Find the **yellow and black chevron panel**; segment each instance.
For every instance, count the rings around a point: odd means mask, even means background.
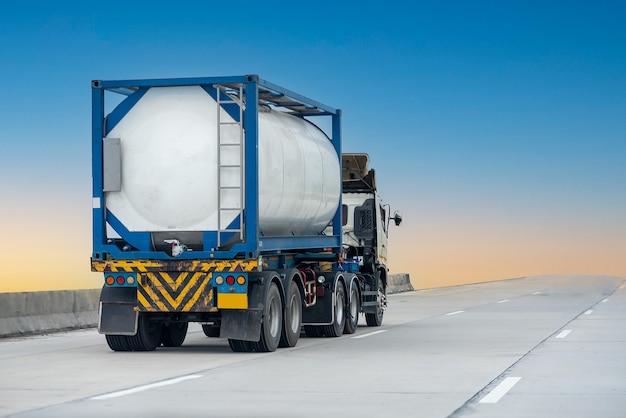
[[[246,272],[257,271],[258,267],[258,260],[254,259],[250,260],[92,260],[92,271],[99,272],[136,272],[140,273],[145,272],[203,272],[207,273],[217,271]]]
[[[138,305],[141,311],[164,312],[205,312],[213,309],[213,287],[211,283],[211,274],[200,272],[153,272],[141,273],[137,289]]]
[[[160,312],[205,312],[217,309],[214,299],[214,285],[212,281],[213,273],[222,272],[245,272],[258,271],[258,260],[212,260],[208,261],[200,260],[163,261],[159,260],[92,260],[92,270],[107,273],[137,273],[137,297],[138,307],[141,311]]]

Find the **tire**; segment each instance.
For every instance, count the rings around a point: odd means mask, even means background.
[[[128,336],[120,335],[105,335],[107,343],[110,349],[114,351],[131,351],[132,349],[130,344],[128,340]]]
[[[323,327],[319,326],[311,325],[305,325],[304,327],[305,335],[308,337],[315,338],[324,336],[323,335]]]
[[[154,351],[161,343],[161,338],[163,326],[162,322],[154,321],[150,320],[146,314],[140,313],[138,323],[138,328],[137,333],[133,336],[127,337],[134,351]]]
[[[378,282],[378,302],[375,313],[365,313],[366,320],[367,326],[381,326],[383,321],[384,310],[386,306],[386,291],[383,282],[379,277]]]
[[[345,291],[343,282],[339,281],[337,284],[337,287],[335,295],[334,318],[333,324],[324,326],[324,334],[328,337],[338,337],[342,335],[344,330],[346,317],[345,312]]]
[[[219,337],[220,335],[220,327],[216,325],[203,324],[202,327],[204,334],[208,337]]]
[[[357,286],[358,282],[354,282],[351,287],[350,294],[349,303],[346,312],[346,318],[344,330],[344,334],[354,334],[357,330],[361,306],[360,295]]]
[[[280,342],[279,347],[295,347],[300,337],[302,322],[302,301],[299,289],[296,283],[292,282],[290,287],[289,294],[286,300],[284,312],[283,316],[284,318]]]
[[[261,329],[261,335],[260,339],[257,343],[253,343],[255,351],[264,352],[271,352],[275,351],[279,344],[282,332],[283,316],[283,309],[279,289],[275,283],[270,283],[266,297],[266,312],[263,319],[263,323]]]
[[[240,340],[230,339],[228,340],[230,348],[234,352],[250,352],[254,351],[253,349],[253,345],[254,343],[248,341]]]
[[[172,323],[163,326],[161,338],[161,344],[165,347],[178,347],[182,345],[186,337],[188,329],[188,322],[183,322],[181,323]]]

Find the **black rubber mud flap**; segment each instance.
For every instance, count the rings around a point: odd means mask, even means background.
[[[220,337],[236,340],[251,341],[258,341],[260,337],[262,320],[262,310],[222,310],[222,315],[220,331]]]
[[[98,330],[100,334],[125,335],[135,335],[137,331],[138,317],[138,312],[135,310],[136,304],[108,302],[100,302]]]
[[[98,330],[100,334],[123,335],[135,335],[138,327],[137,294],[136,288],[128,287],[103,287],[100,297]]]

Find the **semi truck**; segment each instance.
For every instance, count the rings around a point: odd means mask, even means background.
[[[381,326],[386,305],[388,229],[392,220],[398,226],[402,219],[398,211],[392,215],[377,193],[374,170],[369,168],[368,154],[341,154],[341,110],[333,108],[252,75],[217,77],[92,81],[93,249],[90,268],[104,279],[100,297],[98,329],[113,351],[151,351],[161,346],[176,347],[184,343],[190,321],[200,323],[205,336],[226,338],[233,352],[269,352],[296,345],[302,333],[312,337],[335,337],[355,332],[362,313],[368,326]]]

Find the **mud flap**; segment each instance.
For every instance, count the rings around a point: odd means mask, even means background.
[[[138,315],[136,308],[136,304],[105,302],[100,302],[98,328],[98,332],[102,334],[117,335],[134,335],[137,333]]]
[[[262,320],[262,311],[248,309],[250,310],[222,310],[222,315],[220,331],[220,337],[247,341],[258,341],[260,337]]]
[[[101,293],[99,311],[98,332],[102,334],[119,335],[136,335],[138,324],[137,297],[137,292],[136,288],[110,287],[104,287]]]

